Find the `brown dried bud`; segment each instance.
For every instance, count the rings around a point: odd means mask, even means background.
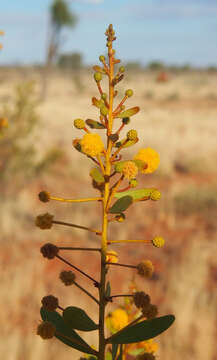
[[[48,295],[48,296],[43,297],[41,301],[42,304],[44,308],[48,311],[55,311],[58,306],[59,306],[58,299],[59,298],[57,298],[52,295]]]
[[[143,277],[150,278],[152,276],[154,269],[152,262],[150,260],[147,260],[143,261],[137,265],[138,274]]]
[[[52,338],[55,334],[56,328],[51,322],[47,321],[43,321],[40,325],[38,325],[37,331],[37,335],[39,335],[44,339],[48,339]]]
[[[74,273],[71,271],[62,271],[59,276],[60,280],[67,286],[72,285],[74,282],[76,277]]]
[[[43,191],[39,193],[38,196],[40,201],[44,202],[48,202],[50,199],[50,194],[48,192],[44,191]]]
[[[42,215],[38,215],[35,220],[35,225],[39,227],[41,229],[50,229],[52,226],[53,225],[52,222],[54,216],[48,213],[46,213]]]
[[[149,305],[142,307],[142,312],[144,316],[148,319],[151,319],[156,317],[158,313],[158,310],[156,305],[149,304]]]
[[[56,246],[50,243],[46,243],[48,244],[43,245],[40,250],[43,256],[49,259],[53,259],[58,253],[59,252],[59,248]]]
[[[119,139],[119,135],[117,134],[112,134],[109,136],[109,140],[110,140],[114,143]]]
[[[150,303],[150,297],[147,293],[146,295],[143,291],[139,292],[136,292],[133,296],[134,303],[137,308],[142,308],[149,305]]]

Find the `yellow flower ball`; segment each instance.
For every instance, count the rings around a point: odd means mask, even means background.
[[[115,330],[118,331],[127,325],[129,321],[128,316],[128,315],[125,310],[119,308],[115,310],[108,316],[111,327]]]
[[[134,160],[140,160],[146,163],[147,165],[147,167],[140,171],[143,173],[151,173],[155,171],[158,168],[160,160],[159,154],[153,149],[151,148],[143,148],[145,149],[140,149],[138,153],[135,155]]]
[[[152,239],[152,243],[155,247],[159,247],[159,248],[164,246],[165,242],[164,238],[160,236],[157,236]]]
[[[127,163],[126,161],[122,170],[122,173],[126,179],[135,179],[135,178],[138,173],[138,168],[134,162],[132,161],[127,161]]]
[[[100,154],[104,149],[104,145],[101,138],[98,134],[94,134],[90,133],[84,135],[80,142],[82,152],[89,156],[95,157],[96,156]]]

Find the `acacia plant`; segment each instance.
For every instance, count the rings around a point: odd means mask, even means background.
[[[43,203],[53,200],[71,203],[90,202],[98,202],[102,209],[101,223],[98,229],[92,229],[87,226],[63,222],[55,219],[53,215],[47,213],[37,216],[36,225],[42,229],[49,229],[56,224],[78,228],[95,233],[97,237],[101,239],[101,245],[97,248],[63,247],[48,243],[42,246],[41,253],[45,258],[50,259],[56,258],[68,265],[77,272],[88,278],[98,290],[98,297],[94,296],[77,282],[75,275],[72,271],[61,271],[60,280],[66,285],[72,285],[76,286],[95,302],[98,313],[98,323],[94,322],[83,309],[73,305],[64,309],[54,295],[47,295],[42,300],[41,314],[42,322],[38,325],[37,332],[43,339],[48,339],[54,336],[65,344],[86,354],[92,359],[102,360],[106,359],[119,360],[124,359],[124,347],[128,344],[136,343],[153,338],[167,329],[174,321],[174,315],[168,315],[157,317],[157,305],[151,304],[150,296],[142,291],[136,291],[132,294],[112,294],[112,284],[106,280],[110,266],[129,267],[144,277],[150,277],[153,271],[153,266],[150,260],[145,260],[136,265],[118,263],[117,254],[108,247],[117,243],[147,243],[159,248],[164,245],[164,238],[155,235],[152,239],[138,240],[127,240],[109,239],[108,234],[109,225],[113,220],[121,223],[126,219],[125,211],[136,202],[152,200],[157,201],[161,195],[157,189],[151,188],[134,189],[138,186],[136,178],[139,173],[144,174],[152,173],[159,165],[159,154],[151,148],[141,148],[132,160],[122,160],[120,153],[122,149],[132,146],[138,142],[137,131],[133,129],[129,130],[126,135],[119,139],[121,132],[130,122],[130,118],[139,111],[139,107],[125,108],[125,101],[134,94],[129,88],[120,103],[115,105],[115,98],[117,94],[116,86],[123,79],[125,70],[122,65],[116,73],[115,65],[121,62],[115,58],[115,51],[113,47],[113,42],[116,38],[113,26],[109,25],[106,31],[108,54],[108,60],[102,54],[99,58],[102,66],[94,66],[94,77],[99,93],[99,98],[93,97],[92,102],[99,111],[98,121],[91,119],[74,119],[74,126],[85,133],[82,138],[73,140],[74,147],[82,155],[86,156],[95,164],[90,173],[93,187],[99,191],[99,196],[79,199],[65,199],[57,197],[47,191],[39,192],[39,198]],[[122,296],[131,296],[135,307],[139,310],[139,314],[130,322],[111,335],[106,337],[105,331],[106,307],[117,298]],[[59,255],[64,251],[81,251],[98,252],[100,256],[100,277],[96,279]],[[85,331],[98,331],[98,349],[93,348],[77,334],[76,330]],[[104,75],[108,78],[108,94],[102,90],[101,81]],[[154,359],[154,354],[139,354],[141,360]],[[106,135],[106,145],[98,133],[92,131],[98,130]]]

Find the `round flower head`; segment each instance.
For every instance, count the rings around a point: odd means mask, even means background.
[[[100,154],[104,149],[104,145],[101,138],[98,134],[94,134],[90,133],[84,135],[80,142],[82,152],[89,156],[94,157]]]
[[[140,149],[138,153],[135,155],[134,160],[140,160],[147,164],[147,168],[145,168],[140,172],[144,173],[151,173],[155,171],[158,168],[160,160],[159,155],[154,149],[150,148],[143,148],[145,149]]]
[[[159,247],[159,248],[164,246],[165,241],[163,237],[159,236],[157,236],[152,239],[152,243],[155,247]]]
[[[147,293],[146,295],[143,291],[139,292],[135,292],[133,295],[133,299],[134,303],[137,308],[141,308],[146,306],[150,304],[150,297]]]
[[[153,343],[153,339],[148,339],[150,340],[143,341],[142,344],[144,348],[147,353],[151,354],[155,353],[158,349],[158,344],[154,342]]]
[[[44,339],[48,339],[52,338],[55,334],[56,328],[51,322],[47,321],[43,321],[42,323],[38,325],[37,331],[37,335],[39,335]]]
[[[45,191],[41,191],[38,195],[40,201],[44,202],[48,202],[50,199],[50,194],[49,193]]]
[[[83,119],[77,118],[79,119],[75,119],[74,122],[74,126],[78,129],[84,129],[85,125],[85,123]]]
[[[107,251],[106,254],[106,262],[113,263],[117,263],[118,261],[118,256],[117,252],[110,250],[111,251]]]
[[[150,278],[152,276],[154,268],[152,262],[150,260],[146,260],[142,262],[137,265],[137,270],[139,275],[146,278]]]
[[[118,331],[127,325],[129,320],[128,319],[128,315],[126,311],[120,308],[118,308],[108,315],[107,322],[108,327],[110,327],[116,331]]]
[[[48,295],[48,296],[43,297],[41,301],[42,304],[44,308],[48,311],[55,311],[58,306],[59,306],[58,302],[58,298],[57,298],[52,295]]]
[[[48,244],[43,245],[40,250],[40,251],[45,258],[52,259],[58,254],[59,250],[60,249],[56,246],[50,243],[46,243]]]
[[[138,168],[134,162],[132,161],[126,161],[122,170],[122,173],[126,179],[135,179],[135,178],[138,173]]]
[[[156,201],[160,199],[161,198],[161,194],[159,190],[156,189],[152,191],[150,195],[151,200]]]
[[[46,213],[42,215],[39,215],[36,217],[35,224],[37,226],[41,229],[50,229],[52,227],[53,223],[52,224],[53,218],[54,216],[48,213]]]
[[[144,316],[148,319],[151,319],[156,317],[158,313],[158,310],[156,305],[150,304],[142,308],[142,312]]]
[[[63,271],[61,272],[59,277],[62,282],[67,286],[69,286],[73,284],[75,280],[75,274],[71,271]]]

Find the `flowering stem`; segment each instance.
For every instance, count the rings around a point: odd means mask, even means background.
[[[128,190],[132,188],[131,187],[130,185],[126,187],[117,191],[119,194],[119,192],[123,192]]]
[[[53,220],[52,223],[62,225],[64,225],[80,229],[86,230],[92,232],[93,232],[97,235],[101,235],[101,231],[99,230],[89,228],[84,226],[68,223],[60,221]]]
[[[105,308],[106,304],[105,295],[106,271],[106,259],[107,241],[108,219],[108,215],[106,209],[109,197],[110,192],[109,185],[109,180],[108,181],[105,182],[104,188],[104,192],[102,206],[103,218],[102,229],[101,252],[101,273],[99,293],[100,304],[99,313],[99,351],[98,360],[104,360],[105,356],[105,345],[106,347],[104,330],[105,324]],[[114,87],[113,83],[114,71],[114,62],[112,46],[112,41],[109,41],[108,51],[109,65],[108,71],[109,83],[109,105],[107,133],[107,147],[105,157],[105,175],[109,178],[111,174],[111,167],[110,156],[112,148],[113,143],[109,138],[112,132],[113,120],[113,109]],[[112,40],[112,36],[113,29],[111,24],[108,29],[108,40]]]
[[[102,197],[92,198],[76,199],[66,199],[52,196],[48,197],[52,200],[54,200],[64,202],[83,202],[94,201],[98,201],[103,199]]]
[[[68,265],[75,269],[79,272],[81,273],[88,278],[94,282],[94,284],[98,286],[99,284],[96,280],[81,270],[74,265],[69,262],[61,257],[60,255],[56,255],[56,257],[60,259],[60,260],[64,262]]]
[[[62,307],[58,305],[58,308],[63,311],[64,311],[64,307],[63,309]]]

